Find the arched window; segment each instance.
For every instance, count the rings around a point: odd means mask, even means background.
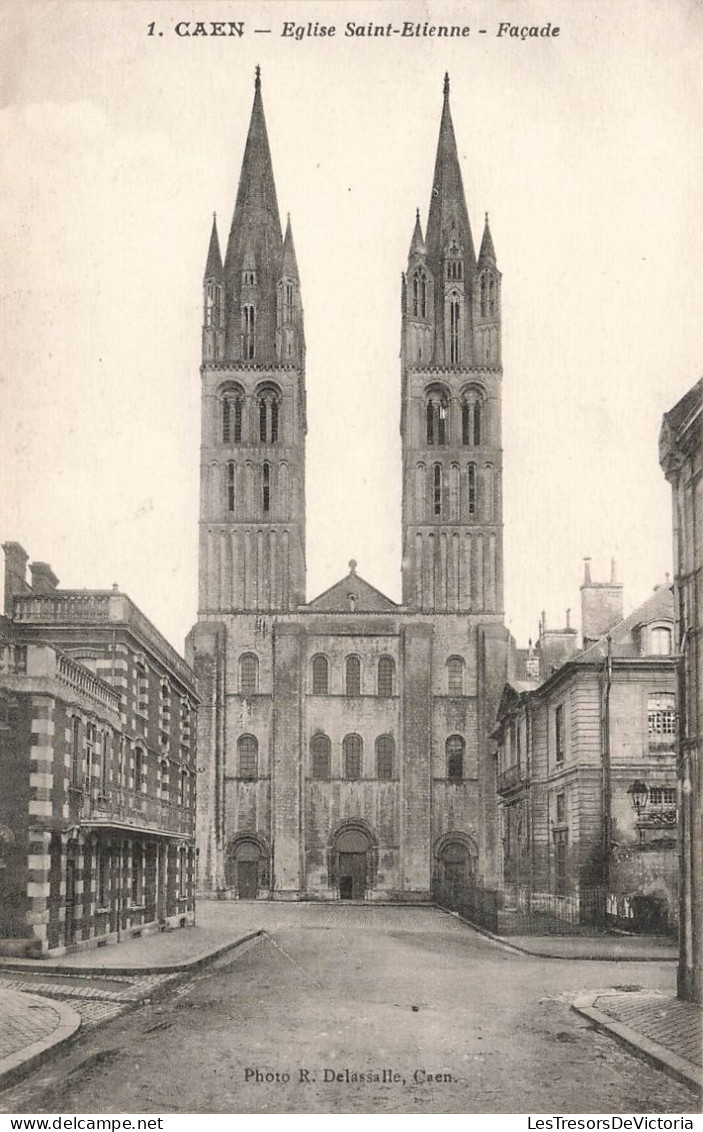
[[[279,437],[280,425],[280,402],[277,392],[272,389],[266,389],[259,394],[259,438],[262,443],[276,443]]]
[[[389,697],[393,696],[394,672],[395,667],[393,659],[389,657],[381,657],[378,664],[378,695],[384,697]]]
[[[313,736],[310,743],[312,763],[312,779],[327,781],[331,778],[331,746],[329,738],[324,734],[320,733]]]
[[[462,396],[462,444],[478,446],[482,444],[485,430],[485,407],[482,392],[477,389],[467,389]]]
[[[427,293],[426,274],[422,269],[418,269],[414,272],[413,279],[413,315],[422,318],[426,318],[427,304]]]
[[[485,274],[482,274],[480,278],[480,284],[479,288],[480,296],[480,313],[481,317],[486,317],[488,312],[488,289],[487,278]]]
[[[426,405],[426,428],[428,445],[446,445],[448,438],[448,404],[446,395],[442,389],[431,389],[428,394]]]
[[[346,692],[347,696],[361,696],[361,666],[359,658],[355,656],[349,656],[346,661]]]
[[[656,627],[651,630],[650,638],[651,640],[651,655],[670,655],[672,651],[672,634],[670,629],[665,627]]]
[[[447,671],[447,688],[449,696],[459,696],[464,694],[464,659],[458,656],[454,656],[449,658],[446,665]]]
[[[231,512],[233,512],[235,508],[235,466],[233,462],[227,462],[227,509]]]
[[[488,304],[488,311],[489,315],[494,315],[496,308],[496,284],[494,279],[492,276],[489,282],[488,295],[489,293]]]
[[[259,664],[258,659],[254,653],[245,653],[240,658],[240,693],[246,696],[258,693],[258,676]]]
[[[461,305],[458,297],[452,297],[450,301],[449,310],[449,327],[450,331],[449,352],[449,359],[451,365],[457,365],[460,361]]]
[[[471,516],[475,515],[477,511],[477,483],[476,466],[473,462],[468,465],[468,511]]]
[[[322,655],[318,655],[313,658],[312,665],[312,694],[317,695],[324,695],[328,694],[329,686],[329,668],[327,658]]]
[[[265,462],[262,467],[262,504],[263,512],[266,513],[270,511],[270,466],[268,462]]]
[[[433,510],[435,515],[440,515],[442,508],[442,466],[435,463],[433,471]]]
[[[390,735],[384,735],[377,738],[375,743],[376,753],[376,769],[377,779],[386,780],[392,779],[394,770],[394,755],[395,747],[393,739]]]
[[[245,359],[253,359],[255,356],[255,308],[253,304],[245,304],[242,309],[242,323],[243,345],[242,353]]]
[[[461,736],[455,735],[446,740],[446,755],[447,777],[450,781],[461,781],[463,778],[463,768],[465,744],[464,740]]]
[[[361,778],[363,745],[360,736],[354,734],[346,736],[343,741],[344,778],[351,780],[356,780]]]
[[[242,435],[242,397],[235,393],[225,393],[222,402],[222,439],[224,443],[241,443]]]
[[[237,769],[238,777],[246,779],[256,779],[258,776],[258,741],[253,735],[243,735],[238,739],[237,746]]]

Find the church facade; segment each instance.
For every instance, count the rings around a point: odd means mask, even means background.
[[[199,889],[235,898],[423,900],[429,896],[434,878],[495,877],[495,778],[490,736],[506,675],[508,636],[504,626],[502,569],[501,280],[487,218],[478,257],[472,240],[446,81],[426,234],[417,215],[401,289],[402,604],[397,604],[360,577],[352,559],[347,576],[310,602],[305,594],[305,343],[300,283],[290,222],[282,234],[259,73],[232,223],[223,261],[214,221],[204,277],[201,474],[198,619],[186,643],[201,699],[198,728],[198,803]]]

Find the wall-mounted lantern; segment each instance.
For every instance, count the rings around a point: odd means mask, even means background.
[[[642,814],[646,807],[649,795],[647,784],[639,780],[635,780],[629,787],[627,791],[632,807],[639,818]]]

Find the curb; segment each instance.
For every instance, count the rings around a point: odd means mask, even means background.
[[[0,963],[0,971],[25,972],[29,970],[67,976],[101,976],[108,979],[111,975],[124,975],[129,976],[185,973],[194,970],[234,948],[262,934],[263,929],[257,929],[195,956],[194,958],[168,964],[155,964],[144,966],[85,966],[75,967],[36,960],[27,960],[22,963],[14,962]]]
[[[607,1033],[612,1037],[664,1071],[668,1075],[692,1088],[699,1096],[703,1088],[703,1071],[692,1063],[626,1025],[612,1018],[593,1005],[597,999],[607,997],[603,992],[578,995],[572,1004],[572,1010],[593,1022],[599,1030]]]
[[[81,1019],[75,1010],[60,1001],[22,992],[16,992],[24,997],[51,1007],[59,1016],[59,1024],[52,1033],[37,1041],[0,1060],[0,1088],[3,1088],[38,1066],[54,1049],[70,1040],[77,1032],[81,1024]]]
[[[467,919],[456,912],[448,909],[440,908],[438,910],[456,918],[469,926],[479,934],[516,953],[528,955],[532,957],[552,960],[602,962],[636,962],[640,963],[655,962],[677,962],[677,956],[606,955],[585,954],[561,955],[549,952],[535,951],[511,941],[509,937],[499,936]],[[570,938],[567,936],[559,938]]]

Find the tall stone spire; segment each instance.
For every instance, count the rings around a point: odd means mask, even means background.
[[[426,237],[427,256],[437,277],[441,279],[441,273],[436,270],[449,242],[453,235],[461,246],[468,274],[475,270],[476,260],[458,155],[449,99],[449,76],[445,74],[443,107],[435,165]]]
[[[265,363],[276,359],[276,293],[282,258],[283,244],[275,183],[261,91],[260,71],[257,67],[254,99],[236,200],[224,264],[224,273],[227,286],[228,324],[228,355],[234,358],[239,357],[237,347],[241,339],[242,302],[251,301],[256,311],[256,361]],[[250,265],[253,256],[254,270],[253,283],[250,270],[245,281],[243,277],[245,256]],[[247,288],[246,296],[242,296],[243,282]]]
[[[489,224],[488,213],[485,213],[485,222],[478,263],[479,267],[487,265],[495,267],[497,263],[496,256]]]
[[[219,280],[222,277],[223,267],[218,235],[217,226],[216,214],[213,214],[213,221],[209,246],[204,277],[204,280],[215,279]]]
[[[286,229],[283,246],[283,255],[282,276],[288,278],[298,281],[299,279],[297,262],[290,218],[288,214]]]
[[[425,242],[423,237],[419,210],[417,208],[415,224],[411,241],[409,255],[409,259],[417,255],[424,256],[426,251]]]

